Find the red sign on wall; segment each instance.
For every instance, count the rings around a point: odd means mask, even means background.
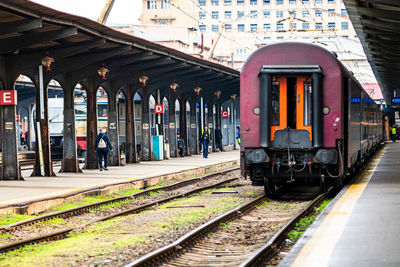
[[[17,105],[17,91],[15,90],[0,90],[0,105]]]
[[[20,114],[16,114],[16,121],[19,121],[20,119]]]
[[[155,108],[154,109],[156,114],[163,114],[164,112],[164,108],[163,104],[155,104]]]
[[[224,118],[228,118],[229,116],[229,112],[227,111],[222,111],[222,117]]]

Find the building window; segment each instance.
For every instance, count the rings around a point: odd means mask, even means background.
[[[279,5],[283,4],[283,0],[276,0],[276,4]]]
[[[170,7],[170,0],[161,0],[161,9],[169,9]]]
[[[204,32],[206,31],[206,25],[199,25],[199,31]]]
[[[296,18],[296,14],[297,16],[296,11],[289,11],[289,15],[290,14],[294,17],[292,18]]]
[[[237,0],[237,5],[244,5],[244,0]]]
[[[257,31],[257,24],[251,24],[250,26],[250,30],[253,32]]]
[[[238,11],[237,14],[237,18],[240,18],[244,16],[244,11]]]
[[[278,18],[282,18],[283,16],[283,11],[276,11],[276,17]]]
[[[264,38],[262,39],[266,40],[270,40],[272,38],[268,36],[264,36]]]
[[[318,4],[322,3],[322,0],[315,0],[315,3]]]
[[[333,0],[328,0],[328,3],[332,4],[336,1]]]
[[[345,9],[341,9],[341,15],[346,16],[348,16],[347,10]]]
[[[297,29],[297,24],[295,23],[290,23],[289,25],[290,29],[295,29],[293,30]]]
[[[331,13],[335,13],[335,9],[328,9],[328,16],[333,16],[335,15]]]
[[[296,4],[296,0],[289,0],[289,4]]]
[[[225,18],[228,19],[232,18],[231,17],[231,11],[225,11],[224,15],[225,13]]]
[[[315,26],[315,29],[318,30],[322,30],[322,23],[318,22],[317,22]]]
[[[147,3],[147,9],[157,9],[157,0],[148,0]]]
[[[245,26],[244,28],[244,24],[238,24],[238,32],[244,32]]]
[[[277,31],[281,31],[284,30],[283,25],[283,23],[277,23],[276,25],[276,29]]]
[[[257,5],[257,0],[250,0],[250,5]]]
[[[315,12],[315,16],[317,17],[321,17],[322,15],[322,10],[318,9],[316,9]]]
[[[308,10],[303,10],[302,12],[302,16],[305,17],[309,17],[310,15]]]
[[[301,0],[303,4],[304,3],[309,3],[309,0]]]
[[[247,54],[247,49],[245,48],[237,48],[236,50],[236,54]]]
[[[231,4],[231,0],[224,0],[224,4],[227,6],[230,6]]]
[[[219,0],[212,0],[211,3],[213,6],[218,6],[219,4]]]
[[[219,16],[218,11],[212,11],[212,18],[214,19],[218,19]]]
[[[199,14],[199,19],[205,19],[206,18],[206,14],[205,11],[200,11]]]
[[[257,18],[257,11],[255,10],[251,10],[250,13],[250,18]]]
[[[263,13],[263,17],[266,18],[270,18],[270,11],[264,11]]]
[[[232,25],[230,24],[226,24],[225,27],[225,31],[227,32],[231,32],[232,30]]]
[[[344,30],[348,30],[348,22],[341,22],[341,29]]]
[[[305,30],[309,30],[309,23],[302,23],[302,29]]]
[[[267,23],[263,25],[264,30],[266,31],[270,31],[271,29],[271,27],[269,23]]]
[[[219,26],[217,25],[212,25],[212,31],[214,32],[218,32],[219,30]]]
[[[328,28],[331,29],[335,29],[335,22],[328,22]]]
[[[283,40],[285,38],[283,36],[279,36],[278,35],[277,40]]]
[[[206,0],[199,0],[199,5],[201,6],[205,6],[206,4]]]
[[[270,0],[263,0],[263,4],[265,5],[266,4],[270,4]]]

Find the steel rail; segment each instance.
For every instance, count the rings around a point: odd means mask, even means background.
[[[196,243],[196,241],[207,235],[209,233],[217,229],[220,225],[220,224],[225,222],[230,221],[240,216],[249,211],[266,198],[264,195],[253,200],[230,211],[225,213],[214,219],[204,224],[170,244],[146,255],[124,266],[126,267],[149,266],[154,266],[158,263],[174,258],[182,253],[182,248],[190,247]]]
[[[57,240],[65,238],[67,234],[75,230],[81,229],[95,223],[111,219],[117,217],[140,212],[149,208],[153,206],[167,202],[175,199],[180,198],[209,189],[221,186],[222,185],[236,180],[240,178],[240,176],[221,181],[220,182],[198,188],[170,197],[159,200],[146,204],[122,211],[98,218],[84,224],[71,227],[44,235],[41,235],[14,242],[0,246],[0,253],[2,253],[13,250],[17,249],[28,244],[33,244],[45,241]]]
[[[169,185],[145,190],[130,195],[117,197],[109,199],[76,207],[43,215],[21,221],[0,227],[0,232],[2,232],[19,227],[29,225],[40,222],[49,220],[55,218],[66,218],[85,213],[94,208],[121,201],[134,198],[154,192],[162,190],[172,190],[176,188],[182,187],[196,182],[208,179],[213,177],[231,172],[239,169],[241,167],[235,167],[229,169],[216,172],[205,175],[198,177],[186,180]]]
[[[323,193],[318,196],[312,201],[294,217],[287,222],[279,231],[275,233],[273,237],[263,246],[256,251],[251,255],[243,262],[238,267],[247,267],[260,266],[268,260],[271,259],[282,246],[286,238],[288,233],[293,229],[298,221],[305,216],[313,211],[313,208],[320,204],[329,194],[333,190],[333,186],[325,193]]]

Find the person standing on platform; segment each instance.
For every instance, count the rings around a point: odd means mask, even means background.
[[[222,151],[222,142],[223,136],[222,138],[222,133],[219,127],[216,127],[215,132],[216,147],[218,148],[221,153]]]
[[[177,142],[178,146],[179,154],[180,157],[184,157],[184,140],[181,138],[179,132],[177,135]]]
[[[237,140],[239,147],[240,145],[240,126],[235,127],[237,128],[237,133],[236,140]]]
[[[392,129],[392,141],[395,142],[396,142],[397,136],[397,130],[395,126],[396,125],[393,125],[391,131]]]
[[[104,160],[104,170],[108,171],[108,154],[109,150],[113,152],[113,147],[109,139],[109,138],[103,130],[104,129],[99,129],[99,133],[96,137],[95,142],[95,148],[98,154],[98,159],[100,171],[103,171],[103,158]]]
[[[211,137],[211,131],[209,130],[207,125],[205,125],[204,128],[201,133],[201,139],[203,154],[203,158],[208,158],[208,148]]]

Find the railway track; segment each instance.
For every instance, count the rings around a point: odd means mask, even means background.
[[[106,215],[92,219],[88,222],[52,232],[42,235],[33,236],[2,245],[0,247],[0,253],[2,253],[16,249],[28,244],[33,244],[45,241],[51,241],[64,238],[73,231],[82,229],[92,224],[113,218],[139,212],[150,208],[156,205],[171,201],[175,199],[180,198],[205,190],[218,187],[239,179],[241,177],[237,176],[210,184],[185,191],[175,195],[166,197],[140,205],[133,205],[133,207],[120,210],[116,212],[112,212]],[[0,227],[0,232],[9,234],[22,228],[28,226],[41,222],[50,220],[56,218],[66,218],[86,213],[94,209],[113,203],[138,198],[145,195],[148,195],[153,192],[166,191],[171,191],[190,185],[205,181],[215,176],[228,174],[238,169],[238,167],[237,167],[217,172],[179,182],[169,185],[145,190],[131,195],[114,198],[57,212],[52,213],[40,216],[8,225]]]
[[[126,265],[126,267],[141,266],[155,266],[163,264],[165,266],[260,266],[275,254],[277,250],[283,243],[287,234],[302,217],[313,211],[313,208],[323,201],[326,197],[328,193],[324,193],[315,198],[315,199],[296,211],[296,215],[289,212],[281,213],[282,216],[274,220],[264,217],[265,209],[259,207],[267,198],[263,196],[234,209],[206,223],[167,246],[152,252]],[[265,240],[269,240],[266,244],[265,245]],[[279,229],[283,224],[285,225]]]

